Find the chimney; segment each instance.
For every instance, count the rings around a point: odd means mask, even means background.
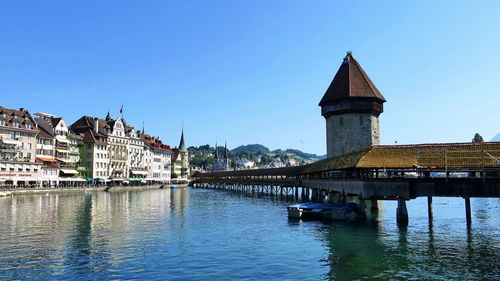
[[[97,133],[98,131],[99,126],[99,122],[98,118],[94,118],[94,129]]]

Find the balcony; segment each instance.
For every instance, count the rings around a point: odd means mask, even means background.
[[[59,150],[69,150],[69,145],[66,143],[57,142],[56,145],[56,149]]]

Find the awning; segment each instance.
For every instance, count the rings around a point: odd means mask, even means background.
[[[69,140],[65,139],[60,139],[56,138],[57,143],[58,142],[65,143],[69,143]]]
[[[57,160],[62,162],[69,163],[73,163],[75,162],[69,159],[59,158],[57,158]]]
[[[36,157],[36,159],[44,162],[56,162],[58,161],[54,158],[48,157]]]
[[[61,182],[85,182],[85,179],[74,177],[76,178],[68,177],[66,178],[59,178],[57,179]]]
[[[112,179],[108,179],[111,181],[124,181],[124,179],[120,178],[116,178]]]
[[[61,172],[65,174],[78,174],[78,171],[77,171],[73,169],[60,169]]]
[[[6,139],[0,139],[0,143],[14,145],[18,146],[22,146],[22,142],[14,140]]]
[[[100,178],[95,178],[93,180],[95,181],[108,182],[110,181],[108,179]]]
[[[133,173],[131,174],[142,175],[146,175],[149,173],[146,171],[134,170],[130,171]]]
[[[56,151],[63,153],[69,153],[70,151],[66,149],[56,148]]]
[[[77,182],[85,182],[86,180],[82,178],[73,178],[70,180]]]

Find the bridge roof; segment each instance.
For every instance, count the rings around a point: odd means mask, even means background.
[[[463,171],[486,168],[500,170],[500,142],[488,142],[486,143],[452,143],[430,144],[400,145],[382,145],[374,146],[337,157],[329,158],[303,166],[248,170],[229,171],[205,173],[200,173],[194,176],[195,178],[212,177],[225,177],[264,176],[296,176],[302,174],[310,174],[340,170],[363,169],[414,169],[445,170],[447,167],[449,171]]]
[[[432,144],[402,145],[383,145],[375,146],[344,155],[322,160],[305,167],[302,173],[305,174],[328,171],[350,169],[356,168],[361,169],[412,169],[416,168],[431,169],[454,169],[459,168],[464,169],[471,168],[496,168],[500,169],[500,142],[490,142],[488,143],[454,143]]]
[[[201,173],[195,176],[199,177],[230,176],[276,176],[282,175],[287,176],[297,176],[301,173],[305,166],[296,166],[294,167],[273,168],[259,169],[245,170],[229,171],[225,171],[205,173]]]

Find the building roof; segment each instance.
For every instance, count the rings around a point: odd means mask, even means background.
[[[59,122],[63,119],[59,117],[55,118],[57,117],[51,117],[53,118],[49,118],[53,128],[55,128],[59,123]]]
[[[70,130],[75,133],[79,134],[83,134],[83,142],[89,143],[93,143],[106,144],[105,140],[107,137],[104,131],[104,127],[107,125],[105,120],[95,118],[88,116],[83,116],[76,121],[70,126]],[[95,125],[95,119],[99,122],[98,127],[96,131]]]
[[[312,173],[337,170],[351,169],[355,168],[362,169],[413,169],[417,168],[422,169],[447,169],[451,171],[457,168],[469,169],[478,168],[500,168],[500,143],[489,142],[491,143],[453,143],[431,144],[405,145],[384,145],[374,146],[337,157],[329,158],[313,163],[305,167],[303,173]]]
[[[147,145],[151,148],[153,149],[162,151],[167,152],[172,152],[170,146],[163,144],[163,143],[159,137],[153,137],[148,134],[141,134],[141,138],[144,142]]]
[[[500,169],[500,143],[496,142],[490,142],[486,143],[453,143],[431,144],[401,145],[382,145],[374,146],[347,154],[318,161],[314,163],[302,166],[264,169],[231,171],[204,173],[197,174],[196,177],[258,176],[277,175],[293,176],[301,174],[311,174],[324,172],[357,169],[389,169],[416,170],[414,169],[457,172],[482,169]]]
[[[324,95],[319,104],[319,106],[323,106],[333,101],[349,98],[370,98],[379,100],[381,102],[385,102],[385,99],[359,64],[353,57],[352,53],[348,52],[330,85]]]
[[[260,169],[245,170],[229,171],[220,171],[205,173],[200,173],[195,177],[216,177],[223,176],[221,177],[230,176],[266,176],[270,175],[270,176],[274,175],[279,176],[279,175],[288,176],[295,176],[299,175],[304,168],[304,166],[297,166],[293,167],[270,168]]]
[[[179,147],[180,150],[185,151],[186,149],[184,138],[183,129],[182,129],[180,142]]]
[[[49,139],[54,138],[55,134],[52,124],[44,118],[34,118],[35,122],[38,124],[39,132],[38,137],[41,138]]]
[[[18,129],[28,130],[37,132],[38,130],[36,127],[37,125],[30,113],[25,108],[20,108],[19,110],[11,109],[0,106],[0,118],[6,121],[4,126],[14,128],[14,121],[18,122],[22,126]],[[26,126],[31,124],[32,129],[28,129]]]

